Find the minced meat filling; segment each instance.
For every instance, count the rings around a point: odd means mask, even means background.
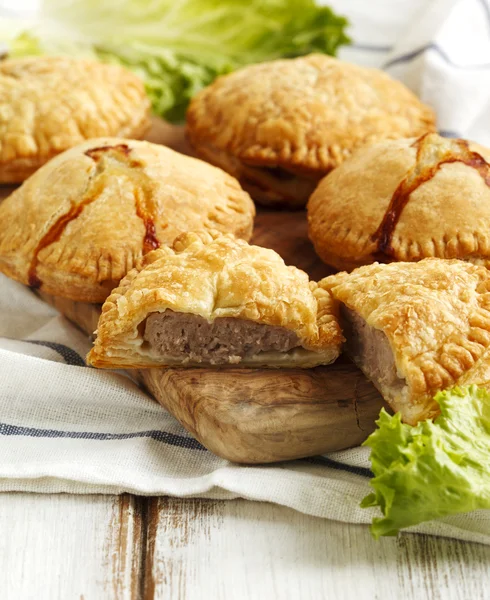
[[[237,176],[239,180],[245,183],[254,185],[264,190],[271,190],[305,203],[313,192],[322,176],[316,175],[301,175],[279,167],[267,167],[251,166],[244,163],[239,163],[240,167],[240,171]]]
[[[282,327],[276,327],[236,318],[217,318],[211,324],[201,316],[185,313],[179,313],[168,309],[164,312],[150,314],[145,323],[144,340],[149,343],[152,350],[166,357],[187,362],[206,363],[218,365],[239,363],[241,359],[269,351],[286,352],[300,345],[297,335],[293,332]]]
[[[365,320],[352,310],[341,304],[341,313],[342,323],[346,340],[345,347],[346,352],[383,394],[393,397],[406,387],[406,380],[398,376],[393,353],[385,333],[368,325]]]

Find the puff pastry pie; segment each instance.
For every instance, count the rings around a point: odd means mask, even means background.
[[[341,320],[346,340],[346,351],[354,361],[373,382],[393,409],[401,412],[404,421],[411,424],[436,415],[439,407],[432,398],[437,391],[455,385],[483,384],[488,376],[490,361],[490,272],[483,267],[456,260],[429,258],[416,263],[374,264],[358,268],[349,274],[344,272],[325,278],[318,285],[331,292],[340,303]]]
[[[182,155],[163,146],[146,142],[113,138],[102,138],[88,141],[57,156],[35,173],[0,205],[0,271],[25,284],[43,289],[46,293],[84,302],[102,302],[127,272],[133,268],[142,255],[162,245],[171,244],[178,234],[191,229],[210,229],[233,233],[248,240],[251,236],[255,211],[252,200],[233,177],[204,162]]]
[[[459,139],[448,139],[431,132],[419,138],[385,142],[361,149],[322,181],[308,203],[309,235],[319,256],[328,264],[338,269],[348,270],[375,261],[416,261],[426,257],[457,258],[490,267],[490,165],[490,150],[474,143]]]
[[[337,358],[343,340],[330,294],[313,282],[309,282],[306,274],[295,267],[287,266],[277,253],[216,232],[185,233],[175,240],[173,248],[164,247],[147,255],[140,266],[128,274],[103,305],[94,347],[88,357],[88,362],[97,367],[109,368],[118,367],[190,366],[311,367],[332,362]]]
[[[120,66],[104,64],[90,60],[80,60],[67,57],[35,57],[29,58],[0,61],[0,183],[10,183],[21,182],[53,156],[88,139],[103,136],[116,136],[141,139],[149,126],[150,102],[146,95],[142,81],[134,74]]]
[[[190,141],[200,156],[232,173],[258,202],[270,205],[304,206],[321,177],[340,164],[359,146],[384,139],[416,136],[435,129],[433,110],[423,104],[404,86],[379,70],[357,66],[323,55],[312,54],[306,57],[276,61],[250,66],[218,79],[192,99],[187,116],[187,133]]]

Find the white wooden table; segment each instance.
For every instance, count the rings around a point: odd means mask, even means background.
[[[490,597],[490,547],[451,540],[408,534],[375,542],[365,526],[343,524],[306,516],[282,507],[239,500],[232,501],[104,496],[43,495],[12,493],[0,495],[0,599],[5,600],[184,599],[188,600],[283,599],[398,599],[419,600],[424,598],[474,600]]]

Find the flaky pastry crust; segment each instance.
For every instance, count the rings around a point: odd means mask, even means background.
[[[349,274],[343,272],[326,278],[318,284],[333,294],[334,298],[358,314],[369,326],[381,331],[386,335],[392,350],[399,377],[404,378],[407,384],[405,391],[393,399],[385,398],[395,411],[401,411],[403,420],[411,424],[438,414],[438,406],[433,399],[436,392],[454,385],[485,384],[485,378],[488,374],[490,341],[490,273],[486,268],[461,261],[429,258],[416,263],[373,264],[359,268]]]
[[[199,154],[240,178],[240,162],[248,166],[283,167],[314,178],[325,174],[341,163],[359,146],[385,139],[415,136],[434,130],[434,112],[419,101],[404,85],[378,70],[358,66],[323,55],[313,54],[302,58],[275,61],[253,65],[219,78],[192,99],[187,115],[187,133],[190,141]],[[271,190],[280,197],[257,193],[253,196],[269,203],[292,202],[282,190]],[[243,173],[242,185],[247,189],[247,174]]]
[[[360,149],[348,160],[322,180],[308,202],[308,219],[309,235],[319,256],[328,264],[338,269],[350,270],[358,266],[378,261],[416,261],[426,257],[457,258],[490,267],[490,166],[490,150],[474,143],[456,139],[450,139],[431,133],[416,139],[408,139],[386,142]]]
[[[23,181],[52,157],[90,138],[113,136],[141,139],[149,128],[150,103],[141,80],[134,74],[120,66],[100,63],[96,61],[53,56],[0,60],[0,183],[15,183]]]
[[[164,247],[145,256],[140,266],[129,273],[104,303],[94,346],[87,358],[90,365],[105,368],[123,367],[135,368],[159,366],[168,366],[174,363],[152,353],[143,340],[142,324],[150,314],[167,310],[201,316],[209,322],[221,317],[244,319],[268,325],[283,327],[296,333],[303,347],[286,353],[270,352],[240,361],[240,366],[293,367],[309,367],[332,362],[337,358],[343,338],[338,324],[336,307],[329,292],[308,280],[306,273],[292,266],[287,266],[279,255],[272,250],[251,245],[230,235],[222,235],[217,232],[184,233],[176,239],[172,248]],[[204,366],[188,363],[184,366]]]
[[[46,293],[84,302],[103,302],[110,292],[143,255],[162,245],[170,245],[179,234],[190,229],[210,229],[233,233],[248,240],[251,236],[255,211],[253,203],[248,195],[231,176],[205,162],[182,155],[163,146],[146,142],[113,138],[102,138],[88,141],[57,156],[35,173],[0,205],[0,271],[24,284],[42,288]]]

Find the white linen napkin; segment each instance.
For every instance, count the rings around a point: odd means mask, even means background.
[[[269,466],[251,467],[234,465],[207,452],[179,423],[123,374],[96,370],[85,366],[83,358],[91,346],[86,336],[23,286],[0,276],[0,491],[163,494],[227,499],[236,497],[275,502],[312,515],[354,523],[369,523],[377,511],[358,508],[361,500],[370,491],[368,451],[362,447],[325,456]],[[351,17],[354,46],[343,50],[340,56],[350,61],[383,67],[393,76],[401,79],[437,110],[439,130],[490,145],[490,9],[485,0],[413,0],[409,2],[402,0],[329,0],[335,9]],[[425,524],[412,530],[490,544],[490,511],[482,511]]]

